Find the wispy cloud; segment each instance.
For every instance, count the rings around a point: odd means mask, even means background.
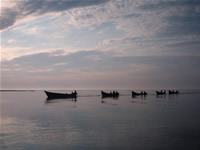
[[[82,1],[70,0],[54,1],[50,0],[38,0],[34,1],[32,0],[29,0],[25,1],[19,1],[12,9],[10,8],[5,8],[7,7],[2,8],[1,17],[0,23],[1,21],[0,28],[1,30],[5,29],[13,25],[19,20],[23,19],[26,17],[31,16],[29,15],[38,16],[43,15],[49,13],[66,11],[67,10],[80,7],[84,7],[89,6],[101,4],[106,2],[109,0],[86,0]]]

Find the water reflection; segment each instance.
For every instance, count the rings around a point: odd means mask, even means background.
[[[73,100],[75,99],[53,99],[49,100],[45,100],[44,104],[47,105],[51,105],[56,104],[63,105],[68,108],[77,108],[77,99]]]
[[[159,98],[166,99],[166,95],[164,94],[160,94],[162,95],[156,95],[156,98]]]
[[[102,104],[110,105],[114,106],[118,106],[119,105],[115,102],[113,101],[115,100],[109,100],[111,101],[107,100],[103,100],[102,98],[101,103]]]
[[[34,149],[45,149],[52,150],[57,149],[96,150],[107,149],[111,150],[132,149],[139,149],[143,150],[148,149],[161,149],[165,150],[172,149],[200,149],[199,143],[200,131],[199,107],[200,103],[199,98],[200,95],[166,95],[166,97],[158,97],[154,94],[150,94],[146,96],[131,97],[130,91],[120,95],[119,99],[108,98],[103,99],[98,95],[99,91],[89,92],[85,93],[81,91],[77,101],[70,99],[62,99],[46,100],[44,93],[37,92],[27,93],[7,93],[3,97],[1,104],[3,104],[1,108],[1,130],[0,137],[1,143],[0,148],[8,150]]]
[[[178,100],[179,96],[180,95],[174,94],[170,94],[168,97],[169,99]]]
[[[137,98],[138,99],[139,98],[145,100],[146,100],[147,95],[132,95],[133,100],[134,99]]]
[[[57,103],[65,101],[71,101],[76,103],[77,101],[77,99],[70,99],[72,98],[68,99],[48,99],[48,97],[45,101],[46,104],[53,103]]]
[[[105,99],[109,99],[118,100],[120,98],[118,97],[111,97],[103,96],[100,98]]]
[[[139,104],[146,104],[146,102],[140,101],[131,101],[132,103]]]

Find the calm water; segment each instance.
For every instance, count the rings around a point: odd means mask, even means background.
[[[132,99],[130,91],[118,91],[122,95],[117,99],[101,99],[100,95],[100,91],[78,91],[79,96],[76,102],[70,100],[54,100],[49,103],[46,100],[46,94],[42,91],[37,91],[33,92],[1,92],[1,119],[0,148],[3,150],[86,150],[171,150],[200,150],[200,91],[183,91],[178,95],[162,97],[156,97],[153,91],[150,91],[151,94],[144,97],[139,96]]]

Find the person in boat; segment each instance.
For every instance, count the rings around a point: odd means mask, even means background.
[[[118,96],[119,96],[119,94],[116,90],[115,92],[115,95]]]
[[[116,94],[116,92],[114,90],[113,93],[114,97]]]
[[[70,94],[74,96],[76,97],[77,95],[76,89],[75,91]]]

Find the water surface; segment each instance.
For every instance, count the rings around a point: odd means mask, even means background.
[[[100,95],[100,91],[78,91],[79,96],[75,102],[69,99],[47,101],[45,93],[42,91],[29,92],[19,91],[1,92],[1,119],[0,146],[2,150],[27,150],[25,149],[34,150],[95,150],[147,150],[170,150],[185,149],[200,150],[200,95],[199,91],[183,91],[178,95],[155,96],[154,91],[148,91],[150,94],[144,97],[140,96],[132,98],[130,91],[119,91],[120,95],[118,99],[114,99],[110,98],[102,99]]]

